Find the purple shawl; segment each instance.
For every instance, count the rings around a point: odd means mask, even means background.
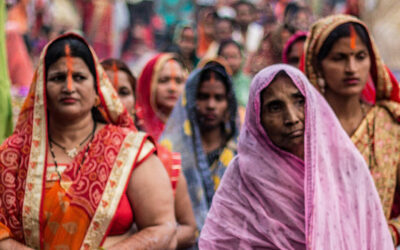
[[[341,126],[330,106],[299,70],[287,65],[280,64],[268,67],[257,74],[252,82],[245,120],[239,139],[238,154],[227,169],[220,186],[213,200],[211,209],[201,233],[200,249],[349,249],[394,249],[393,245],[377,192],[364,160]],[[305,115],[304,162],[292,154],[281,150],[272,144],[261,124],[260,117],[260,94],[271,82],[276,74],[283,69],[306,98]]]

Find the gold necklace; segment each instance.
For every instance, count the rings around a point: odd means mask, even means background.
[[[97,125],[97,124],[98,123],[94,122],[93,128],[91,133],[78,145],[70,149],[68,149],[65,147],[54,141],[49,134],[49,141],[63,150],[66,155],[67,153],[67,156],[73,159],[74,158],[75,158],[78,153],[78,147],[82,146],[89,138],[93,138]]]

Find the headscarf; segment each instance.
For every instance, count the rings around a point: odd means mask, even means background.
[[[203,225],[215,191],[219,184],[221,178],[230,161],[236,153],[236,140],[238,133],[237,106],[231,80],[222,65],[216,62],[211,62],[200,69],[196,69],[189,77],[186,83],[185,90],[180,99],[175,106],[173,111],[167,123],[163,134],[159,142],[172,151],[181,153],[182,163],[182,169],[188,184],[188,189],[191,199],[193,208],[195,215],[198,228],[201,229]],[[196,116],[196,97],[199,86],[201,73],[210,69],[222,75],[225,80],[225,85],[227,90],[229,119],[225,122],[225,131],[229,138],[222,151],[217,162],[210,166],[202,145],[199,122]]]
[[[296,33],[292,35],[286,43],[283,50],[282,57],[282,62],[286,64],[290,63],[289,62],[289,57],[288,59],[289,53],[289,51],[295,43],[302,39],[306,39],[307,35],[307,32],[305,31],[297,31]]]
[[[48,134],[45,67],[45,57],[49,46],[57,40],[69,37],[74,37],[85,43],[90,49],[96,69],[96,77],[97,81],[95,87],[100,98],[100,103],[97,108],[107,122],[119,126],[134,129],[133,122],[117,95],[100,64],[94,52],[85,41],[82,37],[72,33],[67,33],[57,38],[48,44],[43,51],[39,60],[39,65],[34,76],[29,93],[22,107],[14,133],[0,146],[0,168],[4,176],[7,176],[7,180],[2,181],[0,185],[1,208],[8,208],[0,214],[0,221],[8,226],[11,230],[14,239],[23,242],[32,247],[39,248],[40,244],[40,222],[31,219],[39,216],[42,204],[42,182],[36,183],[37,182],[26,183],[26,180],[32,180],[42,175],[47,163],[46,157],[48,148],[47,140]],[[32,197],[26,194],[34,194]]]
[[[319,89],[317,82],[317,56],[326,39],[333,30],[340,25],[350,22],[360,24],[366,31],[369,37],[370,45],[369,43],[371,63],[370,75],[373,82],[368,82],[361,96],[368,101],[374,103],[378,101],[389,100],[400,103],[400,91],[398,83],[390,71],[385,65],[380,56],[377,48],[372,37],[369,32],[365,24],[357,18],[347,15],[337,14],[339,15],[331,15],[316,22],[312,25],[310,33],[305,43],[305,52],[304,71],[312,84],[318,89]],[[397,108],[392,108],[391,111],[395,118],[400,119],[400,110]]]
[[[172,59],[177,58],[171,53],[161,53],[156,56],[149,61],[145,66],[140,75],[138,81],[136,88],[136,110],[139,121],[138,122],[143,130],[150,134],[157,141],[161,134],[164,129],[165,123],[157,116],[158,110],[156,102],[156,93],[158,78],[159,74],[166,62]]]
[[[246,113],[246,118],[239,137],[238,154],[230,165],[215,196],[200,238],[200,247],[206,249],[298,249],[394,249],[386,223],[378,195],[364,160],[343,129],[329,105],[325,100],[309,83],[306,77],[297,69],[288,65],[278,64],[264,69],[255,76],[251,85],[249,102]],[[287,74],[305,98],[304,161],[292,154],[279,148],[272,143],[261,124],[261,92],[268,87],[278,73],[283,70]]]

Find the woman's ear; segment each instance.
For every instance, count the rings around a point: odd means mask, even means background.
[[[96,95],[95,100],[94,108],[95,107],[99,107],[101,103],[100,99],[98,95]]]

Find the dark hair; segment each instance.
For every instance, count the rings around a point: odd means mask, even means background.
[[[114,64],[119,71],[123,71],[124,72],[128,75],[128,79],[133,91],[133,95],[135,96],[136,92],[136,79],[129,68],[122,60],[111,58],[110,58],[102,61],[101,64],[103,66],[104,70],[113,70]]]
[[[240,1],[236,2],[233,6],[236,11],[238,10],[239,6],[244,5],[248,6],[252,12],[255,12],[256,10],[255,6],[251,3],[247,1],[242,0],[238,0]]]
[[[226,40],[222,41],[219,47],[217,54],[218,55],[220,56],[225,48],[226,47],[229,45],[233,44],[234,45],[238,48],[241,53],[242,51],[242,46],[237,42],[231,39]]]
[[[226,89],[226,95],[228,96],[229,93],[231,93],[231,87],[229,83],[229,77],[224,66],[214,61],[210,61],[212,62],[209,62],[204,66],[202,71],[200,75],[198,88],[200,88],[202,83],[211,79],[212,75],[216,78],[214,79],[221,81],[224,85]]]
[[[87,44],[80,38],[76,36],[71,35],[69,36],[61,37],[52,43],[48,48],[45,57],[45,79],[47,79],[48,71],[49,67],[59,59],[66,56],[65,49],[66,45],[68,44],[70,48],[72,57],[77,57],[81,58],[85,62],[89,69],[93,77],[95,84],[97,83],[97,76],[93,56]],[[97,88],[95,87],[95,88],[97,92]]]
[[[317,57],[317,61],[320,62],[329,54],[333,46],[340,38],[349,37],[350,37],[350,26],[353,26],[357,34],[361,40],[367,47],[370,54],[371,54],[371,46],[370,39],[367,32],[364,27],[360,24],[351,22],[348,22],[340,25],[333,30],[325,40],[318,53]]]

